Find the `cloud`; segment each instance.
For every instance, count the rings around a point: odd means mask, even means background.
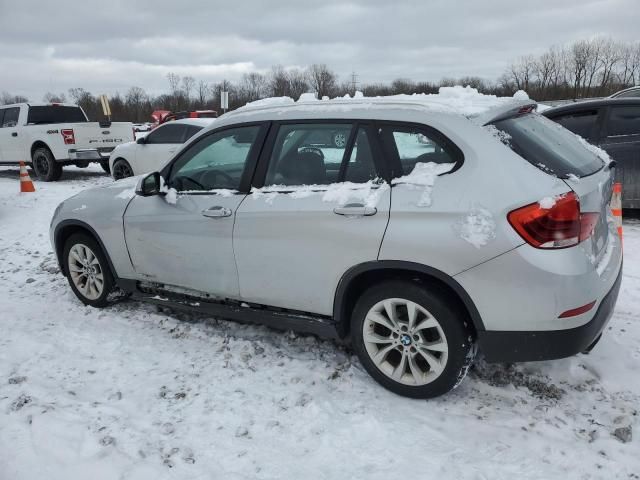
[[[77,85],[96,93],[122,92],[132,85],[141,86],[154,94],[167,90],[166,74],[170,71],[208,81],[235,80],[248,71],[267,71],[271,65],[298,66],[325,62],[345,79],[355,70],[363,83],[372,83],[402,77],[417,80],[437,80],[445,76],[476,75],[493,80],[503,72],[509,61],[521,55],[541,52],[550,46],[599,35],[608,35],[622,41],[636,41],[640,14],[637,0],[536,0],[535,5],[503,0],[468,1],[432,0],[428,2],[409,0],[391,2],[379,0],[268,1],[254,0],[231,2],[157,0],[153,1],[46,1],[12,2],[0,0],[0,89],[40,100],[45,91],[64,91]]]

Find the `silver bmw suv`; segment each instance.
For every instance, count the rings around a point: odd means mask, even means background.
[[[75,295],[86,305],[106,307],[117,288],[139,299],[221,317],[349,340],[364,367],[381,385],[401,395],[423,398],[444,394],[462,381],[478,350],[491,362],[544,360],[569,356],[593,348],[612,313],[621,283],[622,247],[609,218],[613,163],[571,133],[535,112],[535,103],[512,100],[470,115],[429,101],[359,99],[245,107],[224,116],[190,140],[161,171],[81,192],[58,206],[51,224],[51,239],[61,267]],[[328,140],[335,131],[345,132],[345,143]]]

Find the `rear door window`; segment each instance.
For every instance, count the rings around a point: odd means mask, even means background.
[[[2,122],[2,127],[5,128],[10,127],[14,127],[17,125],[20,111],[19,107],[12,108],[8,108],[4,110],[4,114]]]
[[[50,105],[46,106],[29,106],[27,123],[32,125],[45,124],[76,123],[84,123],[88,121],[80,107],[56,105]]]
[[[569,113],[564,115],[552,118],[553,120],[574,133],[586,139],[590,139],[593,138],[595,132],[598,116],[598,110],[596,109],[586,111]]]
[[[146,144],[180,144],[184,142],[185,128],[186,126],[182,124],[167,124],[157,128],[146,136]]]
[[[492,125],[501,133],[498,137],[517,154],[533,165],[548,173],[562,178],[572,175],[582,177],[590,175],[600,170],[604,165],[603,161],[583,143],[584,141],[571,132],[555,122],[537,114],[528,114],[509,118],[496,122]]]
[[[635,135],[640,135],[640,106],[615,106],[611,107],[609,116],[606,127],[608,137],[617,137]]]
[[[437,131],[418,126],[402,125],[384,125],[379,129],[382,139],[386,158],[390,161],[393,177],[399,177],[410,174],[418,164],[426,164],[430,163],[441,164],[451,164],[453,169],[459,168],[463,160],[462,152],[450,141]]]

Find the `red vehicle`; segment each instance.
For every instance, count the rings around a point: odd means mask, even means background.
[[[154,128],[162,124],[170,121],[188,118],[217,118],[218,114],[216,110],[203,110],[187,111],[173,112],[166,110],[156,110],[151,115],[155,123]]]

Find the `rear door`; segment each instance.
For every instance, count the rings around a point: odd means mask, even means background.
[[[609,106],[605,121],[600,144],[617,163],[615,181],[622,183],[622,198],[623,208],[640,208],[640,105]]]
[[[159,171],[173,155],[179,147],[183,144],[187,129],[186,124],[171,123],[167,123],[156,128],[145,137],[145,143],[136,145],[136,171],[145,172]]]
[[[20,112],[20,107],[4,108],[4,113],[2,121],[0,124],[0,148],[2,151],[2,161],[16,163],[21,160],[28,162],[30,158],[24,158],[24,132],[21,137],[18,127]]]
[[[372,125],[365,122],[338,121],[274,123],[254,181],[256,186],[266,186],[249,194],[238,210],[234,235],[234,247],[238,268],[241,298],[247,302],[261,304],[326,315],[332,314],[335,291],[342,276],[349,268],[363,262],[376,260],[389,217],[391,191],[387,183]],[[336,132],[344,132],[347,141],[335,143],[331,139]]]

